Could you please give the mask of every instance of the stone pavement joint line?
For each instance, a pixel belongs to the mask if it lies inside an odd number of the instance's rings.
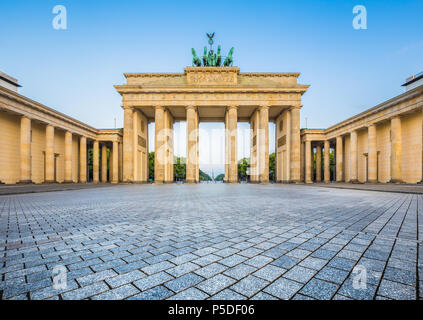
[[[28,300],[53,299],[132,299],[394,299],[414,300],[423,298],[423,197],[417,194],[322,188],[302,185],[199,185],[119,185],[106,188],[91,188],[80,190],[0,196],[0,299]],[[64,288],[54,286],[64,273],[66,277]]]

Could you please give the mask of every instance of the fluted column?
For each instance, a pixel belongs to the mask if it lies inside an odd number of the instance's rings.
[[[54,138],[55,130],[53,126],[47,124],[46,129],[46,141],[45,162],[46,173],[45,176],[45,183],[54,183],[55,181],[55,165],[54,144]]]
[[[80,180],[79,178],[80,183],[86,183],[87,181],[87,141],[86,137],[80,137]]]
[[[312,162],[312,158],[311,141],[306,141],[305,144],[305,182],[308,183],[312,183],[312,168],[311,166]]]
[[[402,163],[402,133],[401,120],[399,116],[398,116],[391,119],[391,182],[396,183],[402,183],[402,169],[401,171]]]
[[[338,182],[342,182],[343,180],[343,138],[344,137],[340,136],[336,138],[336,181]]]
[[[322,148],[320,144],[319,143],[316,147],[316,182],[321,182],[322,178]]]
[[[378,182],[377,171],[377,149],[376,130],[376,126],[373,124],[368,127],[368,182],[372,183],[376,183]]]
[[[165,143],[166,136],[165,131],[165,108],[162,106],[156,106],[155,109],[155,161],[154,180],[156,184],[163,183],[165,179],[166,150]]]
[[[301,142],[300,135],[300,107],[291,108],[291,131],[290,156],[290,178],[291,182],[296,183],[300,182],[300,166],[301,168],[300,159],[300,146]]]
[[[115,141],[113,143],[113,154],[112,158],[113,166],[112,179],[112,183],[116,183],[115,184],[119,182],[119,150],[118,143],[119,142]]]
[[[104,144],[103,143],[101,150],[101,181],[102,183],[106,183],[107,181],[107,146]]]
[[[269,117],[269,106],[261,106],[259,110],[259,131],[258,148],[259,152],[258,156],[259,164],[259,172],[260,182],[264,184],[269,183],[269,129],[268,125]]]
[[[228,133],[228,146],[226,149],[229,153],[227,157],[229,161],[228,171],[229,175],[229,183],[238,183],[238,174],[237,151],[237,110],[238,110],[237,106],[229,106],[227,110],[228,118],[228,125],[226,129]]]
[[[355,130],[350,133],[350,182],[354,183],[358,182],[358,144],[357,131]]]
[[[133,129],[134,123],[133,119],[134,115],[134,111],[132,107],[124,107],[124,117],[123,150],[123,182],[133,182],[134,178],[134,162],[133,164],[134,158],[134,136]]]
[[[97,184],[98,182],[99,184],[99,143],[98,141],[94,141],[93,146],[93,183]]]
[[[66,130],[65,137],[65,183],[73,183],[72,174],[72,133]]]
[[[31,172],[32,167],[31,162],[31,120],[24,116],[22,116],[20,126],[20,180],[19,182],[24,184],[28,183],[32,183]]]
[[[198,168],[198,112],[196,107],[192,106],[188,106],[186,109],[187,127],[187,152],[186,175],[186,183],[197,183],[198,172],[196,172]]]
[[[325,140],[324,143],[324,182],[326,183],[330,183],[330,144],[328,140]]]

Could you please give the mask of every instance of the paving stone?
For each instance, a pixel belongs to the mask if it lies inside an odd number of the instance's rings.
[[[163,300],[174,294],[174,293],[165,287],[163,286],[158,286],[156,287],[148,290],[130,297],[126,299],[129,300]]]
[[[209,265],[208,265],[205,267],[195,270],[195,273],[201,276],[206,278],[210,278],[217,274],[221,273],[229,268],[227,268],[227,267],[218,263],[213,263]]]
[[[384,279],[383,279],[381,283],[377,292],[380,295],[387,297],[391,299],[400,300],[416,300],[416,288],[411,286],[405,285],[401,283],[396,282]]]
[[[114,288],[133,282],[142,278],[146,277],[146,275],[140,271],[139,270],[135,270],[128,273],[123,274],[113,277],[107,278],[106,281],[112,288]]]
[[[239,280],[254,272],[257,268],[242,263],[224,272],[224,274],[233,278]]]
[[[168,274],[164,272],[160,272],[155,274],[141,279],[134,282],[133,284],[142,291],[144,291],[151,288],[164,283],[173,279],[173,277]]]
[[[175,277],[178,277],[190,272],[191,272],[200,268],[198,265],[190,262],[186,262],[188,263],[181,264],[174,267],[166,270],[166,272]]]
[[[219,274],[215,276],[204,281],[197,285],[195,286],[199,289],[205,292],[210,295],[213,295],[236,282],[237,281],[233,279],[228,277],[221,274]]]
[[[134,287],[133,285],[128,284],[123,286],[110,290],[98,295],[92,297],[91,299],[96,300],[121,300],[133,295],[139,293],[139,290]]]
[[[300,261],[299,259],[291,257],[285,255],[273,261],[271,264],[282,268],[289,269],[291,268]]]
[[[316,271],[314,270],[299,266],[296,266],[286,272],[283,276],[284,278],[288,278],[288,279],[297,281],[298,282],[305,283],[308,281],[315,275]]]
[[[287,300],[292,298],[301,288],[303,285],[297,282],[284,278],[279,278],[268,286],[268,287],[264,289],[264,292],[281,299]]]
[[[246,300],[246,297],[240,294],[229,289],[226,289],[209,298],[209,300]]]
[[[316,278],[339,284],[342,284],[347,277],[349,273],[347,271],[330,267],[331,266],[325,266],[321,271],[317,273]]]
[[[81,277],[77,278],[77,282],[81,285],[81,287],[97,282],[113,277],[117,275],[117,273],[112,270],[107,270],[99,272],[98,272]]]
[[[250,297],[262,290],[269,282],[257,277],[251,275],[247,277],[238,282],[232,286],[231,287],[232,290],[237,292],[247,297]]]
[[[343,284],[337,293],[357,300],[371,300],[373,299],[376,292],[376,286],[372,284],[367,283],[365,287],[361,288],[362,287],[356,286],[357,288],[356,290],[353,285],[353,280],[352,278],[348,278]]]
[[[253,275],[261,278],[268,281],[273,281],[282,275],[286,272],[286,269],[281,268],[273,265],[267,265],[265,266],[254,273],[253,274]]]
[[[141,269],[144,272],[149,275],[168,269],[175,266],[175,265],[167,261],[163,261],[156,264],[150,265]]]
[[[168,288],[177,293],[190,287],[202,281],[204,278],[194,273],[188,273],[178,278],[165,283],[164,285]]]
[[[272,258],[261,255],[259,255],[245,261],[245,264],[251,265],[252,266],[258,268],[262,267],[269,263],[273,261],[273,259]]]
[[[188,289],[168,298],[168,300],[204,300],[208,298],[210,296],[205,293],[195,288],[190,288]]]
[[[103,282],[98,282],[93,284],[62,294],[62,296],[64,300],[81,300],[98,294],[109,290],[109,287]]]
[[[260,292],[251,298],[250,300],[278,300],[277,298],[270,295],[262,291]]]
[[[301,293],[319,300],[327,300],[331,298],[335,293],[338,288],[338,285],[317,279],[312,279],[301,289],[300,293]]]

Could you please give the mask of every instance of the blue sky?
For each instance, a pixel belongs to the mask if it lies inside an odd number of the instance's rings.
[[[235,46],[234,64],[246,72],[301,72],[300,82],[312,85],[303,98],[301,125],[316,128],[327,127],[403,92],[401,85],[408,76],[423,70],[423,23],[421,18],[423,0],[351,1],[347,0],[231,1],[95,1],[89,0],[55,1],[16,0],[0,2],[0,70],[18,78],[23,87],[20,93],[98,128],[113,128],[115,117],[118,126],[122,126],[121,98],[112,86],[124,82],[123,72],[182,72],[183,68],[191,64],[191,46],[199,50],[206,44],[205,32],[216,32],[216,44],[221,44],[224,51]],[[68,30],[60,31],[52,29],[53,7],[59,4],[67,7]],[[364,5],[367,9],[368,30],[355,30],[352,26],[353,14],[352,10],[355,5]],[[210,131],[214,128],[214,124],[201,124]]]

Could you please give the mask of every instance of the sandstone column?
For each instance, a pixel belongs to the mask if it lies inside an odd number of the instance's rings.
[[[312,158],[311,141],[306,141],[305,144],[305,182],[308,183],[312,183]]]
[[[31,172],[31,166],[32,168],[31,159],[31,120],[25,116],[21,116],[20,133],[20,183],[26,184],[27,183],[32,183]]]
[[[80,183],[86,183],[87,181],[87,142],[86,137],[80,137],[80,180],[79,178]]]
[[[109,149],[108,162],[108,182],[112,182],[113,176],[113,146],[112,144],[112,148]]]
[[[45,182],[48,183],[54,183],[55,181],[55,165],[54,144],[54,127],[50,125],[46,125],[46,142],[45,161],[46,173],[45,178]]]
[[[229,156],[229,133],[228,126],[229,128],[228,119],[228,112],[225,112],[225,118],[224,122],[225,128],[225,165],[224,163],[225,168],[225,172],[224,181],[225,183],[229,182],[229,161],[230,163]]]
[[[118,143],[119,142],[115,141],[113,143],[113,149],[112,160],[113,164],[112,169],[113,167],[112,178],[112,183],[116,183],[115,184],[119,182],[119,160],[118,162],[119,156],[119,152]]]
[[[97,184],[98,182],[99,184],[99,143],[98,141],[94,141],[93,146],[93,183]]]
[[[300,178],[301,182],[305,182],[305,143],[303,142],[301,142],[300,147]]]
[[[65,137],[65,183],[73,183],[72,174],[72,133],[66,130]]]
[[[264,184],[269,183],[269,129],[268,125],[269,117],[269,106],[261,106],[259,110],[259,131],[258,148],[259,152],[258,156],[259,164],[259,172],[260,182]]]
[[[291,171],[290,176],[291,182],[296,183],[300,182],[300,146],[301,142],[300,135],[300,106],[291,108],[291,133],[290,156],[290,167]]]
[[[186,183],[198,183],[197,177],[198,175],[196,171],[198,167],[198,119],[197,108],[193,106],[186,107],[187,129],[187,144],[186,179]]]
[[[237,110],[238,110],[237,106],[229,106],[227,110],[228,118],[228,125],[226,129],[228,133],[228,146],[226,149],[229,153],[227,157],[229,160],[229,166],[228,170],[229,172],[229,176],[228,183],[238,183],[238,173],[237,150]]]
[[[350,133],[350,182],[353,183],[357,183],[358,181],[358,143],[357,132],[358,131],[354,130]]]
[[[326,183],[330,183],[330,144],[328,140],[325,140],[324,143],[324,182]]]
[[[322,178],[322,174],[321,176],[322,170],[322,148],[320,144],[320,142],[316,147],[316,182],[321,182]]]
[[[376,125],[373,124],[368,127],[368,182],[372,183],[376,183],[378,182],[377,171],[377,152],[376,131]]]
[[[134,111],[132,107],[124,107],[124,122],[123,145],[123,181],[128,183],[133,182],[134,178],[133,167],[134,152],[133,130],[134,123],[133,119],[134,115]]]
[[[106,183],[107,181],[107,147],[104,143],[102,146],[101,153],[101,164],[102,162],[101,169],[101,181],[102,183]]]
[[[343,180],[343,138],[344,137],[340,136],[336,138],[336,182],[342,182]]]
[[[399,116],[398,116],[391,119],[391,182],[396,183],[400,183],[402,180],[402,172],[401,168],[402,164],[402,135],[401,120]]]
[[[165,138],[166,140],[165,125],[165,108],[162,106],[155,106],[155,159],[154,182],[157,184],[162,184],[165,180],[166,153]]]

